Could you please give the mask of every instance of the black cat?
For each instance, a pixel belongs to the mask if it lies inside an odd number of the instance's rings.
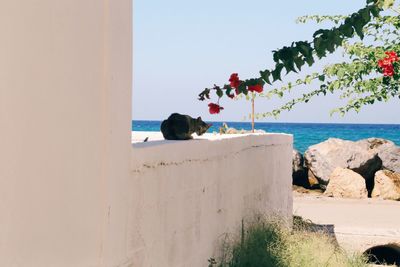
[[[188,140],[193,138],[191,134],[195,133],[200,136],[206,132],[212,125],[206,123],[199,117],[195,119],[187,115],[182,115],[177,113],[173,113],[168,119],[163,121],[161,125],[161,131],[163,135],[166,140]]]

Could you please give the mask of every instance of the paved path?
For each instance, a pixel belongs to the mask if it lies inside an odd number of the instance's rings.
[[[314,223],[325,225],[333,231],[339,244],[344,248],[352,250],[363,251],[375,245],[381,245],[395,242],[400,244],[400,202],[371,199],[360,200],[331,198],[316,196],[294,196],[294,214],[310,220]]]

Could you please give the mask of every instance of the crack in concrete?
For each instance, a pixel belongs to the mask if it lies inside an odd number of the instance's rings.
[[[244,152],[252,149],[256,149],[270,147],[283,146],[290,145],[292,144],[282,144],[274,145],[276,144],[272,144],[268,145],[255,145],[248,147],[245,148],[235,152],[229,153],[224,155],[220,155],[204,159],[188,159],[180,161],[173,162],[173,161],[169,162],[166,162],[162,161],[156,164],[147,164],[145,163],[140,167],[133,170],[132,169],[132,173],[142,173],[144,168],[145,169],[154,169],[160,167],[177,166],[190,163],[207,162],[212,161],[218,159],[224,159],[228,157],[237,155]]]

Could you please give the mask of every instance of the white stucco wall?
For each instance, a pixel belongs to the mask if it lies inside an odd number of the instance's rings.
[[[135,132],[133,136],[132,166],[129,187],[134,193],[130,194],[130,207],[128,229],[128,252],[133,258],[133,266],[198,267],[207,266],[207,261],[217,250],[220,239],[224,233],[239,233],[242,218],[250,218],[255,215],[280,216],[290,222],[292,213],[291,170],[292,144],[292,136],[283,134],[243,135],[223,136],[207,134],[198,139],[189,141],[156,141],[162,138],[160,134]],[[140,142],[147,137],[151,140],[146,143]]]
[[[282,135],[254,136],[215,141],[201,140],[177,143],[154,142],[131,145],[132,40],[132,4],[130,0],[44,0],[36,1],[2,0],[0,4],[0,253],[0,266],[15,267],[67,267],[118,266],[125,267],[204,266],[214,247],[213,243],[220,233],[237,227],[241,217],[253,211],[269,212],[276,209],[287,215],[291,209],[290,187],[291,137]]]
[[[127,192],[125,185],[130,173],[132,49],[132,6],[130,0],[42,0],[38,1],[0,0],[0,213],[0,267],[116,266],[127,260],[126,253]]]

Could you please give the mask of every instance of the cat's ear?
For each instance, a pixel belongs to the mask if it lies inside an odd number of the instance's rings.
[[[202,119],[203,118],[199,117],[197,119],[198,122],[202,121]]]

